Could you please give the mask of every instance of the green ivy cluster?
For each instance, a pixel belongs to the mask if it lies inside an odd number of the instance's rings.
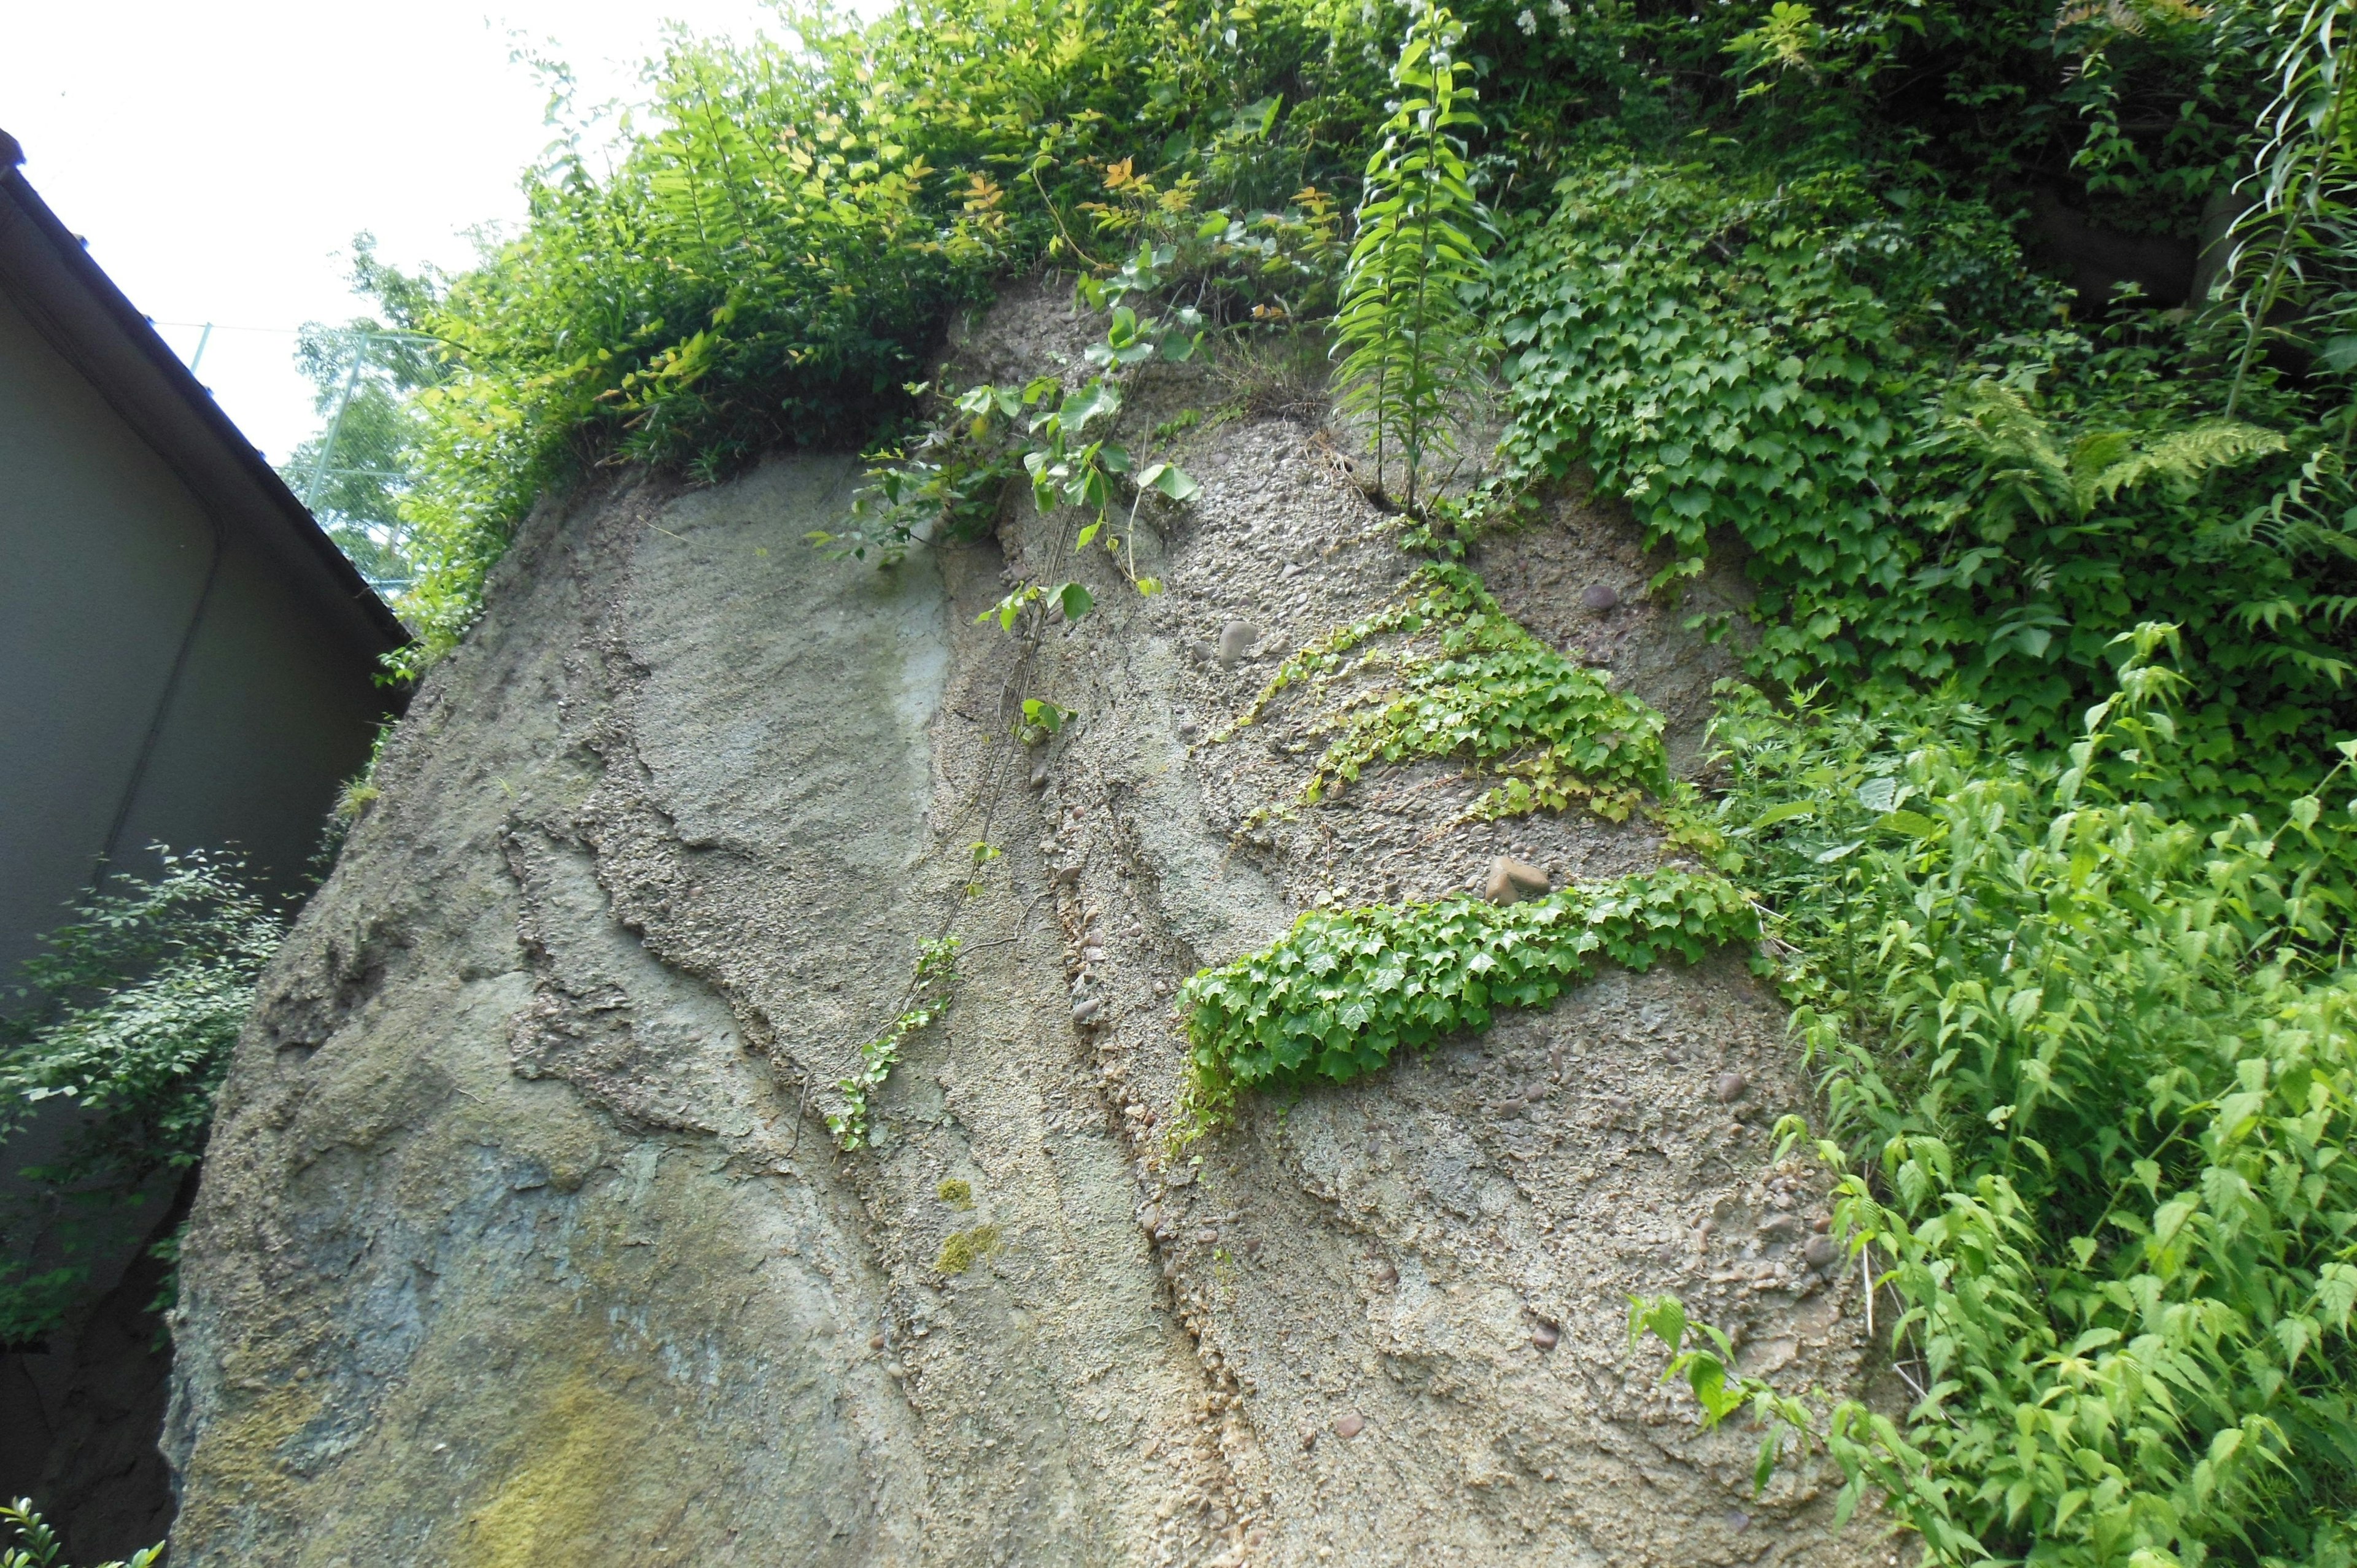
[[[860,1047],[860,1071],[837,1081],[836,1087],[843,1099],[842,1110],[826,1112],[826,1122],[839,1147],[848,1154],[868,1145],[871,1137],[868,1118],[870,1096],[887,1081],[908,1039],[931,1025],[948,1010],[954,981],[959,938],[947,936],[922,943],[911,982],[908,1005],[882,1035]]]
[[[1673,546],[1682,570],[1697,564],[1715,531],[1738,534],[1751,549],[1762,585],[1760,667],[1787,682],[1862,659],[1857,626],[1874,618],[1877,596],[1898,592],[1921,563],[1905,534],[1889,527],[1889,501],[1923,402],[1922,362],[1955,331],[1984,331],[1991,321],[2040,322],[2052,309],[1996,213],[1966,203],[1889,205],[1869,189],[1863,168],[1847,165],[1792,180],[1600,156],[1557,182],[1558,209],[1524,226],[1498,267],[1513,421],[1501,451],[1522,474],[1542,477],[1585,468],[1600,492],[1627,499],[1651,541]]]
[[[1949,682],[2032,746],[2059,752],[2113,680],[2116,638],[2149,618],[2179,623],[2190,653],[2177,808],[2212,823],[2313,789],[2325,743],[2357,721],[2357,531],[2330,387],[2255,370],[2230,419],[2235,379],[2214,373],[2224,331],[2150,320],[2103,333],[2062,326],[2052,289],[2025,271],[2018,242],[1988,207],[1878,182],[1864,163],[1785,177],[1622,162],[1592,163],[1561,183],[1562,208],[1523,230],[1499,268],[1515,417],[1503,450],[1524,475],[1586,473],[1679,557],[1670,574],[1695,570],[1714,534],[1741,539],[1759,590],[1755,675],[1868,694]]]
[[[1755,913],[1741,891],[1717,877],[1669,869],[1592,886],[1568,887],[1536,900],[1499,906],[1466,897],[1428,904],[1304,913],[1287,937],[1263,950],[1196,974],[1181,992],[1191,1050],[1186,1120],[1198,1128],[1223,1116],[1240,1090],[1319,1078],[1343,1082],[1381,1069],[1399,1047],[1419,1047],[1453,1033],[1486,1028],[1495,1007],[1543,1008],[1604,960],[1641,972],[1666,954],[1695,962],[1717,945],[1752,941],[1759,934]]]
[[[1609,820],[1624,820],[1647,793],[1663,794],[1670,788],[1661,715],[1638,700],[1616,693],[1595,673],[1566,658],[1504,613],[1472,570],[1445,560],[1421,566],[1397,600],[1376,614],[1332,632],[1287,660],[1236,725],[1214,739],[1257,722],[1278,693],[1308,680],[1323,688],[1368,677],[1379,682],[1345,698],[1327,726],[1340,732],[1320,758],[1306,790],[1311,801],[1354,780],[1372,763],[1455,757],[1504,779],[1475,802],[1476,818],[1506,817],[1582,803]],[[1406,645],[1361,650],[1375,638],[1412,639]]]

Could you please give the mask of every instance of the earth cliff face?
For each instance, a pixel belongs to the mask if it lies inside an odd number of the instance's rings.
[[[374,804],[271,974],[227,1088],[186,1249],[169,1450],[183,1483],[175,1564],[811,1563],[1843,1564],[1885,1559],[1866,1522],[1833,1537],[1823,1475],[1792,1471],[1755,1498],[1749,1432],[1704,1433],[1624,1334],[1628,1295],[1674,1289],[1792,1386],[1854,1387],[1863,1348],[1856,1280],[1802,1256],[1822,1185],[1769,1160],[1764,1127],[1804,1089],[1775,1008],[1731,955],[1696,969],[1620,974],[1363,1082],[1244,1105],[1236,1123],[1172,1156],[1164,1137],[1185,1058],[1173,993],[1189,972],[1272,940],[1310,903],[1426,899],[1463,890],[1502,852],[1573,878],[1656,864],[1648,832],[1575,816],[1467,824],[1477,785],[1438,768],[1404,770],[1287,817],[1316,754],[1296,710],[1213,745],[1287,651],[1382,605],[1412,569],[1326,435],[1286,418],[1207,419],[1180,455],[1203,493],[1139,532],[1139,560],[1169,591],[1140,599],[1091,559],[1098,613],[1049,631],[1032,658],[978,616],[1011,571],[1058,581],[1071,522],[1010,502],[997,541],[920,552],[889,573],[825,561],[802,541],[847,504],[858,470],[847,458],[789,457],[708,490],[625,480],[536,513],[500,573],[484,622],[426,683],[386,752]],[[1609,521],[1570,510],[1476,560],[1517,614],[1556,640],[1588,639],[1690,732],[1714,665],[1669,611],[1579,611],[1587,583],[1609,574],[1632,603],[1643,565]],[[876,1105],[874,1148],[838,1155],[821,1117],[906,997],[918,943],[949,928],[964,943],[947,1018],[915,1036]],[[1017,291],[953,349],[965,377],[1074,374],[1093,328],[1049,291]],[[1220,395],[1199,372],[1168,371],[1133,399],[1138,426]],[[1034,694],[1081,715],[1039,751],[1008,740],[1008,704]],[[1255,635],[1233,663],[1212,652],[1234,621]]]

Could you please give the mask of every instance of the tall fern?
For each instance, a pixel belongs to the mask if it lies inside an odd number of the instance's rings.
[[[1472,70],[1450,53],[1460,30],[1450,11],[1428,0],[1411,23],[1392,79],[1402,95],[1370,160],[1337,325],[1345,410],[1367,417],[1374,430],[1377,489],[1389,495],[1388,464],[1395,448],[1403,472],[1401,503],[1410,514],[1416,510],[1420,478],[1428,457],[1456,450],[1452,409],[1478,365],[1483,333],[1468,293],[1484,277],[1489,216],[1473,194],[1460,128],[1479,123],[1465,103],[1473,94],[1458,79]]]

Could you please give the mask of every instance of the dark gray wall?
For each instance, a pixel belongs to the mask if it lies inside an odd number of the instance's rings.
[[[339,782],[362,766],[382,706],[368,658],[328,624],[242,529],[213,519],[170,469],[0,292],[0,977],[11,973],[70,900],[86,888],[112,832],[117,866],[144,870],[153,841],[178,847],[236,845],[275,884],[296,886]]]
[[[300,890],[339,782],[361,768],[387,704],[371,649],[354,636],[349,607],[322,605],[316,565],[267,546],[284,519],[215,516],[196,489],[0,287],[0,1008],[16,970],[101,868],[152,871],[151,843],[241,850],[268,886]],[[169,1358],[154,1345],[155,1263],[136,1250],[98,1262],[94,1303],[55,1344],[0,1350],[0,1492],[36,1496],[81,1556],[118,1555],[158,1538],[170,1512],[169,1479],[156,1448]],[[0,1194],[21,1190],[16,1170],[54,1154],[72,1118],[62,1109],[11,1139],[0,1163]],[[139,1218],[167,1232],[179,1212],[167,1191]]]

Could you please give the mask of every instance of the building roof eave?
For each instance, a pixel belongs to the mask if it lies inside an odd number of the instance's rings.
[[[373,659],[408,643],[411,636],[282,478],[25,179],[19,144],[0,131],[0,285],[42,334],[172,470],[222,527],[246,536],[283,565],[335,628]]]

